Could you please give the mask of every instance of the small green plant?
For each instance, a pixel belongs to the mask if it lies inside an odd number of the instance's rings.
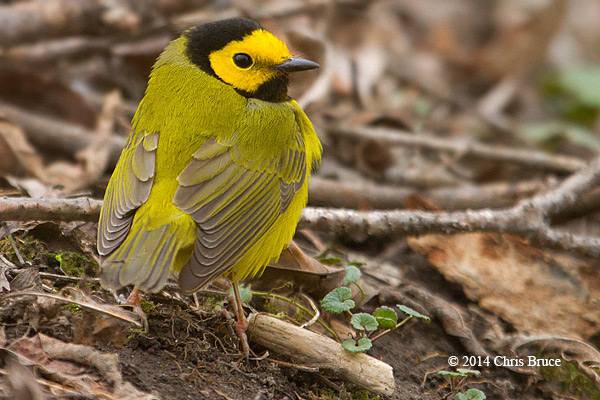
[[[486,395],[481,391],[477,389],[469,389],[463,393],[457,393],[466,383],[465,379],[471,376],[475,376],[480,375],[480,371],[461,368],[459,368],[455,371],[438,371],[437,375],[448,376],[450,379],[450,388],[451,392],[446,396],[450,396],[455,393],[457,400],[482,400],[486,399]]]
[[[150,314],[153,310],[154,312],[155,307],[153,303],[148,301],[142,301],[141,303],[141,307],[143,311],[146,314]]]
[[[487,399],[485,393],[477,389],[471,388],[472,389],[468,389],[465,393],[458,393],[457,396],[457,400],[483,400]]]
[[[422,319],[429,322],[430,318],[410,308],[403,305],[397,305],[398,309],[408,315],[408,316],[398,323],[398,315],[394,309],[386,306],[382,306],[376,309],[372,314],[364,313],[357,313],[353,314],[350,310],[354,309],[356,305],[352,298],[352,293],[350,288],[343,286],[333,290],[324,297],[321,301],[321,307],[326,311],[333,314],[348,313],[350,316],[350,323],[357,333],[355,338],[348,338],[342,342],[343,348],[353,353],[360,352],[365,352],[372,347],[372,342],[378,339],[403,325],[410,320],[414,318]],[[360,270],[354,264],[346,267],[347,272],[344,284],[356,283],[361,275]]]
[[[97,267],[96,263],[84,255],[75,252],[67,251],[63,251],[55,255],[54,258],[58,261],[60,270],[67,276],[81,277],[86,274],[86,268],[90,268],[94,271]]]

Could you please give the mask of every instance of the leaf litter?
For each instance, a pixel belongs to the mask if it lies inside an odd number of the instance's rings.
[[[84,36],[61,36],[8,45],[2,52],[0,95],[3,101],[62,123],[65,131],[76,125],[95,137],[85,147],[50,147],[22,120],[5,117],[0,103],[0,194],[36,197],[83,193],[101,197],[116,156],[108,144],[123,140],[154,60],[173,32],[155,31],[166,24],[182,30],[192,24],[239,14],[254,16],[287,40],[294,52],[321,63],[322,68],[291,84],[291,92],[307,110],[326,146],[321,178],[396,186],[418,195],[428,188],[449,190],[467,185],[496,184],[512,187],[520,182],[538,182],[543,187],[563,178],[534,169],[417,148],[392,147],[369,138],[347,140],[330,134],[329,125],[379,126],[460,141],[480,140],[493,144],[538,147],[587,159],[597,146],[598,114],[592,86],[595,68],[573,66],[597,61],[599,41],[592,11],[598,7],[594,0],[501,2],[390,1],[276,2],[220,2],[218,7],[200,2],[175,2],[168,11],[144,12],[121,5],[102,14],[103,32],[90,23]],[[330,386],[336,398],[351,398],[355,393],[330,377],[293,367],[293,360],[262,361],[256,366],[238,365],[236,342],[229,336],[227,319],[214,310],[227,304],[220,286],[198,295],[198,304],[169,285],[164,292],[142,299],[150,328],[145,332],[113,313],[137,322],[139,317],[117,305],[128,292],[108,293],[98,287],[94,248],[94,224],[37,224],[9,223],[13,246],[4,232],[0,232],[0,314],[4,378],[1,389],[40,397],[39,387],[46,393],[114,395],[119,382],[131,382],[140,398],[325,398],[323,386]],[[351,300],[384,324],[394,321],[383,309],[400,304],[433,319],[429,325],[411,320],[403,328],[376,341],[368,353],[394,365],[398,389],[393,399],[450,397],[448,380],[431,372],[446,368],[449,355],[557,356],[571,364],[563,369],[481,368],[481,377],[466,380],[492,398],[595,398],[597,363],[596,269],[594,261],[532,247],[512,236],[492,234],[434,235],[408,239],[381,240],[365,237],[341,238],[334,235],[317,238],[328,248],[336,248],[335,258],[365,261],[359,281],[365,296],[348,280]],[[311,257],[287,256],[251,286],[286,296],[312,312],[324,295],[344,283],[345,269],[318,263],[321,251],[302,246]],[[251,308],[270,311],[299,324],[315,320],[291,304],[253,295]],[[550,66],[561,68],[557,76],[564,92],[549,101],[536,79]],[[598,230],[598,220],[590,214],[567,225],[583,232]],[[352,331],[350,318],[343,317],[328,321],[343,339]],[[110,367],[94,368],[80,354],[103,360]],[[5,360],[13,358],[30,367],[27,372]],[[356,207],[373,210],[373,203],[362,201]],[[56,363],[57,372],[48,372],[45,362]],[[479,396],[472,387],[459,394]],[[140,26],[152,26],[148,32],[138,30]]]

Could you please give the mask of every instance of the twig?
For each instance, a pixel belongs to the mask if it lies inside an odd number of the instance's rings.
[[[391,144],[412,147],[416,147],[438,151],[455,153],[467,156],[514,163],[533,168],[540,168],[563,173],[574,172],[584,167],[586,162],[577,158],[549,154],[537,151],[517,149],[495,145],[487,145],[479,143],[467,143],[435,137],[428,135],[417,135],[404,131],[391,129],[363,127],[348,128],[328,126],[327,131],[333,135],[379,140]]]
[[[102,33],[107,31],[128,32],[138,30],[144,27],[155,27],[159,25],[165,26],[164,14],[170,14],[200,7],[206,4],[208,0],[152,1],[150,7],[145,3],[128,0],[122,0],[115,2],[108,2],[101,0],[80,0],[76,1],[68,0],[27,0],[0,6],[0,46],[11,45],[33,41],[37,39],[86,33]]]
[[[46,293],[36,292],[32,292],[25,291],[21,292],[17,292],[8,294],[7,297],[15,297],[26,296],[43,297],[50,298],[56,300],[75,304],[79,306],[106,314],[118,319],[128,322],[134,325],[138,328],[142,328],[144,326],[140,323],[132,319],[127,316],[112,310],[106,309],[101,306],[86,302]]]
[[[309,190],[309,204],[314,206],[359,209],[394,209],[403,208],[406,200],[412,196],[418,194],[432,200],[435,205],[444,210],[456,210],[490,208],[497,208],[510,206],[520,199],[533,195],[547,188],[547,184],[539,180],[527,181],[515,183],[502,182],[476,186],[468,185],[457,187],[432,189],[423,191],[409,188],[375,184],[368,181],[362,181],[343,182],[321,178],[317,176],[311,178]]]
[[[57,152],[66,153],[73,155],[89,146],[96,137],[94,131],[50,117],[42,116],[0,101],[0,118],[4,118],[11,121],[20,126],[25,130],[27,137],[35,146]],[[122,150],[125,144],[127,138],[114,134],[110,138],[110,158],[109,164],[115,165],[119,158]]]
[[[315,365],[321,368],[333,371],[338,376],[354,384],[376,393],[390,397],[394,392],[394,383],[392,367],[363,353],[357,353],[353,354],[343,349],[340,344],[329,338],[285,322],[264,314],[254,314],[249,317],[248,336],[250,340],[278,353],[292,357],[294,361],[307,365]]]
[[[34,220],[55,221],[87,221],[96,222],[98,219],[102,202],[89,198],[77,198],[73,199],[55,198],[34,199],[30,198],[12,198],[0,197],[0,220],[5,221],[30,221]]]
[[[531,239],[534,244],[571,251],[594,257],[600,256],[600,238],[575,235],[550,228],[548,221],[549,217],[558,213],[577,202],[582,195],[600,183],[600,156],[586,168],[570,176],[554,189],[528,199],[522,200],[515,206],[507,209],[470,211],[447,213],[435,213],[414,211],[362,212],[347,210],[321,209],[307,208],[300,223],[301,228],[332,231],[342,234],[357,234],[378,236],[395,234],[420,235],[431,233],[444,233],[448,234],[478,231],[514,233]]]
[[[324,231],[332,231],[339,234],[353,234],[377,236],[404,235],[420,235],[434,233],[452,234],[477,231],[514,233],[530,239],[537,245],[578,252],[582,254],[595,257],[600,256],[600,238],[575,235],[551,228],[548,221],[551,217],[572,206],[591,189],[600,184],[600,156],[586,168],[570,176],[554,189],[527,199],[522,200],[513,207],[495,210],[486,209],[474,211],[436,213],[419,211],[381,211],[363,212],[341,209],[305,208],[298,229],[312,229]],[[90,199],[46,199],[0,198],[0,220],[11,220],[94,221],[98,218],[101,205],[101,201]]]

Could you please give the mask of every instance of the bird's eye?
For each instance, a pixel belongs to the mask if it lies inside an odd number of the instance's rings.
[[[252,59],[248,54],[242,53],[238,53],[233,56],[233,60],[236,65],[237,66],[244,69],[248,68],[253,64],[253,60]]]

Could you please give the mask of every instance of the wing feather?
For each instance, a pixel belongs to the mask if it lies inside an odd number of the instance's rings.
[[[155,170],[155,155],[158,142],[158,133],[133,132],[129,139],[107,188],[99,224],[99,232],[97,245],[100,256],[106,256],[113,252],[125,239],[130,228],[135,211],[139,207],[147,200],[152,187]]]
[[[195,290],[216,277],[223,274],[234,265],[249,251],[253,244],[269,230],[291,203],[295,195],[301,188],[306,178],[306,159],[302,139],[296,138],[296,146],[285,151],[282,156],[253,161],[245,161],[235,141],[219,143],[213,139],[207,140],[194,154],[194,159],[182,172],[178,179],[180,186],[174,198],[174,203],[183,211],[191,215],[198,227],[198,234],[193,254],[184,268],[183,275],[187,281],[193,278],[194,282],[185,282],[185,287]]]

